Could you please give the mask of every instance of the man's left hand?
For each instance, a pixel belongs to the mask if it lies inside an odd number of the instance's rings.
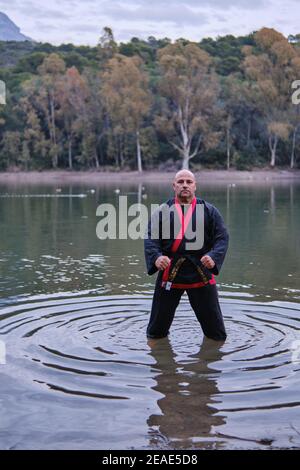
[[[206,268],[211,269],[215,266],[215,263],[211,257],[207,255],[206,255],[201,258],[201,261]]]

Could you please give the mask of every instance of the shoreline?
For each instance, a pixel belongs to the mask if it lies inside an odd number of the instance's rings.
[[[85,171],[51,170],[40,171],[0,172],[0,183],[11,183],[15,184],[22,183],[98,183],[96,182],[105,183],[115,182],[122,183],[140,183],[145,182],[154,183],[171,181],[175,172],[144,171],[141,175],[137,171],[123,172]],[[274,169],[246,171],[234,170],[209,170],[205,169],[202,171],[195,171],[196,178],[199,182],[206,183],[225,182],[229,183],[234,182],[260,182],[290,180],[300,180],[300,169],[293,170],[287,169]]]

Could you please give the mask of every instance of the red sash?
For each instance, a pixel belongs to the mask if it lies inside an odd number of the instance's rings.
[[[179,218],[181,221],[181,227],[175,239],[171,248],[171,253],[176,253],[183,239],[189,223],[196,206],[197,199],[194,197],[185,216],[182,210],[177,198],[175,200],[175,206],[178,213]],[[170,267],[171,267],[172,257],[171,261],[163,273],[162,281],[165,282],[168,280]]]
[[[177,251],[183,239],[187,229],[189,223],[196,206],[197,201],[196,197],[194,197],[185,216],[182,210],[177,198],[175,200],[175,206],[178,213],[179,218],[181,221],[181,227],[173,243],[171,248],[171,252],[175,254]],[[198,283],[186,284],[173,284],[173,288],[179,288],[183,289],[190,288],[202,287],[206,285],[203,281]],[[172,263],[172,258],[170,258],[170,262],[166,269],[164,270],[162,278],[162,284],[164,284],[168,281],[170,268]],[[209,284],[216,284],[215,278],[213,274],[212,277],[209,281]]]

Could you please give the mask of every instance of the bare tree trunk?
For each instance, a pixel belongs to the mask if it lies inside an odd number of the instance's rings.
[[[141,172],[143,171],[142,168],[141,149],[140,144],[140,139],[139,132],[137,129],[136,133],[136,137],[137,151],[137,158],[138,172],[142,173]]]
[[[112,140],[113,150],[115,162],[116,167],[119,167],[119,139],[117,134],[116,134],[112,136]]]
[[[122,170],[124,167],[124,158],[123,149],[121,146],[120,153],[120,164]]]
[[[72,138],[73,137],[69,136],[68,143],[68,155],[69,169],[72,169],[73,168],[72,155]]]
[[[226,134],[227,151],[227,170],[231,169],[230,168],[230,131],[229,124],[227,125]]]
[[[293,131],[292,148],[290,164],[290,168],[292,169],[294,168],[295,160],[295,152],[296,140],[296,136],[298,128],[298,126],[295,126]]]
[[[230,168],[230,164],[231,148],[231,130],[233,122],[233,119],[231,115],[229,114],[228,114],[226,122],[226,137],[227,163],[227,170],[231,169]]]
[[[103,152],[102,139],[104,136],[104,131],[102,131],[97,137],[97,142],[96,146],[97,154],[98,155],[98,149],[99,151],[99,160],[97,155],[97,158],[96,158],[98,161],[98,165],[99,167],[99,162],[104,163],[104,157]],[[97,162],[96,165],[97,167]]]
[[[189,169],[189,153],[188,149],[184,149],[182,164],[182,169],[190,170]]]
[[[183,153],[182,169],[189,169],[190,151],[190,143],[188,134],[187,130],[185,126],[183,113],[181,107],[179,106],[178,112],[179,118],[179,122],[181,134],[182,142],[182,155]]]
[[[275,167],[276,157],[276,150],[278,141],[278,137],[276,136],[272,137],[272,135],[270,135],[269,138],[269,146],[271,153],[271,160],[270,165],[273,169]]]
[[[124,168],[124,161],[123,144],[122,137],[120,134],[119,141],[119,151],[120,165],[121,169]]]
[[[100,161],[101,164],[104,164],[104,157],[103,146],[101,145],[99,145],[99,161],[97,157],[98,162],[98,166]],[[97,167],[97,164],[96,165]]]
[[[249,148],[251,135],[252,119],[252,115],[251,115],[248,121],[247,130],[247,137],[246,148]]]
[[[182,157],[182,169],[189,169],[189,161],[197,155],[202,141],[202,135],[200,132],[197,141],[194,148],[192,152],[191,151],[192,141],[195,136],[191,132],[189,136],[189,131],[187,121],[188,118],[184,119],[181,107],[179,107],[178,110],[179,123],[181,135],[181,145],[179,146],[173,142],[171,143],[175,149],[179,151],[179,152]],[[186,106],[188,107],[188,103]],[[187,115],[187,110],[186,113]]]
[[[54,149],[54,153],[52,159],[52,164],[54,168],[57,168],[58,164],[58,154],[57,147],[56,134],[55,115],[54,100],[53,96],[50,96],[50,111],[51,121],[52,133],[51,131],[52,136]]]
[[[100,166],[97,152],[97,149],[95,149],[95,164],[97,169],[99,169]]]
[[[96,134],[92,144],[93,145],[92,154],[91,153],[92,158],[91,161],[95,161],[94,162],[96,169],[99,169],[100,166],[98,152],[98,144],[100,143],[102,135],[101,137],[101,134],[99,138]],[[101,145],[100,148],[101,150]]]

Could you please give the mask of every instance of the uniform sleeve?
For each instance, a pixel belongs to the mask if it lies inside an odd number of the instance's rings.
[[[214,207],[212,208],[211,219],[212,229],[211,233],[212,239],[212,247],[210,251],[205,254],[209,256],[214,260],[215,264],[214,268],[210,269],[213,274],[218,275],[220,271],[226,255],[228,249],[229,239],[229,235],[227,230],[223,219],[219,211]]]
[[[156,210],[152,215],[147,228],[147,233],[145,234],[144,245],[144,251],[148,274],[151,275],[158,271],[157,267],[155,266],[155,262],[158,257],[162,255],[162,246],[160,234],[160,211]]]

